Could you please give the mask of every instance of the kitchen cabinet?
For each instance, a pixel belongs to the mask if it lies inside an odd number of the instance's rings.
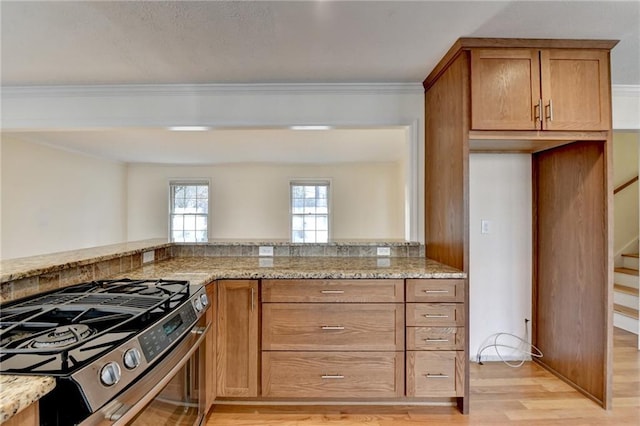
[[[482,49],[470,49],[471,67],[471,130],[522,130],[589,131],[606,130],[610,128],[610,101],[609,58],[608,50],[580,49],[532,49],[500,48]]]
[[[404,396],[404,280],[264,280],[262,284],[263,317],[262,328],[262,396],[267,397],[292,398],[394,398]]]
[[[206,338],[204,347],[205,367],[205,412],[208,413],[216,397],[216,310],[216,283],[213,282],[206,285],[206,293],[210,302],[210,306],[205,315],[206,321],[210,326]]]
[[[258,280],[221,280],[217,282],[216,327],[216,361],[217,397],[258,397],[259,302],[258,297]]]
[[[39,402],[37,401],[28,406],[18,413],[6,421],[1,424],[4,426],[40,426],[39,407]]]
[[[470,260],[469,160],[471,152],[512,153],[530,153],[532,164],[532,342],[545,354],[537,362],[605,408],[611,407],[612,398],[612,346],[613,248],[611,108],[609,66],[609,52],[618,42],[609,40],[574,40],[462,38],[457,41],[423,82],[425,90],[425,206],[425,253],[427,257],[469,273]],[[469,411],[468,355],[463,368],[457,356],[469,322],[467,291],[461,312],[465,315],[463,328],[457,324],[417,325],[407,331],[407,347],[417,348],[407,355],[407,387],[415,392],[453,392],[454,386],[460,409],[465,413]],[[442,363],[443,375],[451,377],[453,367],[466,370],[462,393],[451,383],[439,389],[411,382],[417,378],[411,373],[434,359]],[[431,340],[441,336],[447,340],[431,347],[416,341],[416,336],[426,334]],[[407,309],[407,321],[414,320],[418,309]],[[443,308],[442,315],[459,315],[454,308]]]
[[[407,302],[406,309],[407,358],[406,373],[406,391],[408,397],[464,397],[466,369],[465,353],[465,311],[464,280],[446,279],[426,280],[408,279],[406,283]]]

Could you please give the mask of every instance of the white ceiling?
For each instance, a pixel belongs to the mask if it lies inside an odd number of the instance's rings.
[[[640,1],[336,1],[0,1],[1,24],[1,80],[3,86],[190,83],[421,82],[458,37],[504,37],[616,39],[621,41],[612,52],[612,83],[617,84],[640,84]],[[167,137],[158,133],[142,136],[147,129],[137,129],[127,133],[68,133],[31,135],[32,139],[111,158],[129,149],[128,160],[133,161],[149,135],[159,140]],[[211,135],[184,135],[189,144]],[[278,136],[300,138],[300,133],[289,132]],[[323,134],[325,140],[331,138],[334,130]],[[256,145],[243,148],[253,153]],[[228,134],[241,141],[242,136]],[[124,144],[122,140],[139,141]]]

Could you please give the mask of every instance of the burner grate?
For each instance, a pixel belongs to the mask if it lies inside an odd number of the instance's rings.
[[[163,301],[164,298],[121,295],[99,294],[91,294],[70,302],[69,305],[92,305],[125,307],[139,309],[149,309],[154,307]]]

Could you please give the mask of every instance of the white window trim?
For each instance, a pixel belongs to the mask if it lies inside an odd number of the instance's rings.
[[[333,216],[332,212],[333,200],[333,183],[331,178],[290,178],[288,188],[288,203],[289,207],[288,224],[288,238],[292,243],[292,215],[293,215],[291,199],[291,189],[292,185],[311,185],[328,184],[328,228],[328,242],[331,242],[333,238]],[[326,244],[324,243],[308,243],[304,242],[298,244]]]
[[[207,239],[211,239],[212,221],[211,222],[212,214],[212,187],[210,178],[169,178],[166,185],[167,197],[167,233],[169,241],[173,241],[171,217],[172,212],[171,208],[172,202],[171,185],[181,185],[179,184],[190,185],[205,184],[209,187],[208,194],[208,202],[207,225]]]

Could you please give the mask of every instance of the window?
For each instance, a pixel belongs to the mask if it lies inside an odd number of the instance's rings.
[[[329,188],[329,182],[323,181],[321,182],[291,182],[290,186],[291,202],[291,240],[295,243],[324,243],[328,242],[329,234],[329,204],[328,200]]]
[[[209,187],[209,181],[172,181],[170,184],[170,237],[172,241],[179,242],[206,242],[208,238]]]

